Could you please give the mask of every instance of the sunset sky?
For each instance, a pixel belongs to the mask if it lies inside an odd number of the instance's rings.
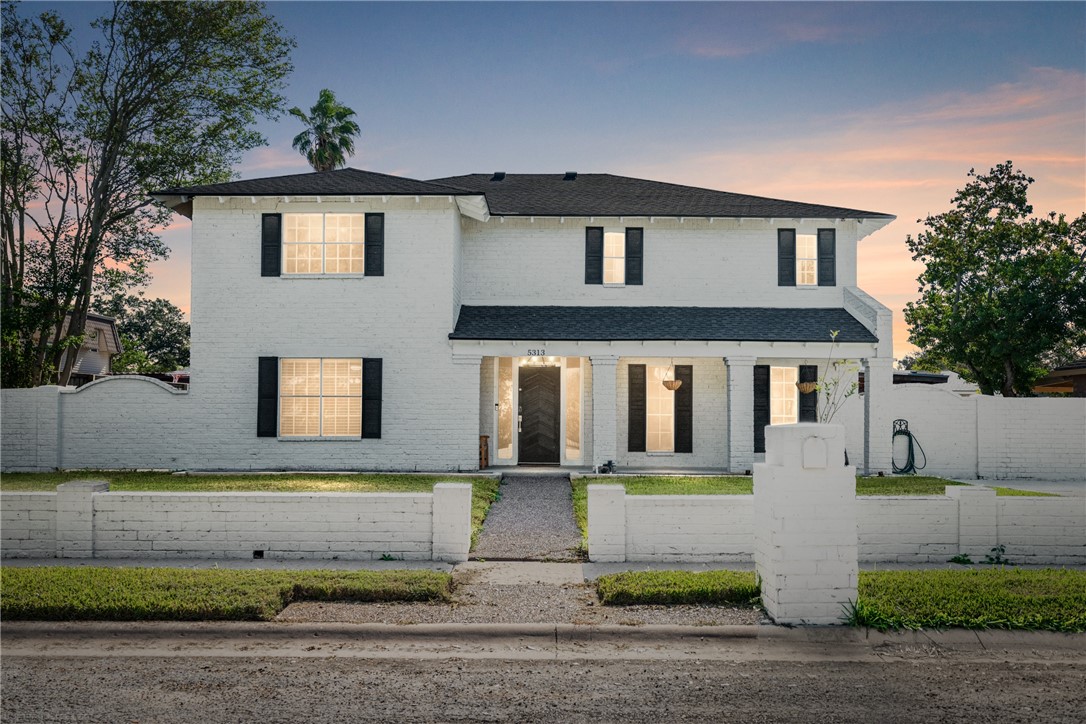
[[[1008,159],[1037,180],[1031,191],[1035,212],[1083,213],[1086,196],[1086,10],[1085,3],[528,3],[359,3],[275,2],[268,8],[298,41],[287,103],[308,108],[325,86],[358,112],[362,135],[352,167],[425,179],[474,172],[607,172],[724,190],[892,213],[899,219],[860,243],[860,286],[895,310],[895,356],[909,352],[901,308],[915,296],[918,269],[903,241],[919,229],[916,219],[943,211],[972,166],[982,171]],[[289,144],[300,123],[286,117],[260,124],[270,146],[249,153],[237,170],[240,179],[303,172],[309,167]],[[156,266],[151,295],[168,297],[186,311],[190,302],[188,221],[180,217],[164,234],[174,253]],[[27,3],[23,13],[54,8],[80,29],[106,7],[101,3]]]

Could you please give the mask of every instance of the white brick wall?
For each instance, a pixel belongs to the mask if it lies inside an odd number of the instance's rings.
[[[1048,479],[1081,480],[1086,478],[1086,399],[1008,398],[977,395],[964,398],[936,386],[920,385],[895,385],[890,394],[891,419],[905,418],[927,457],[927,466],[921,473],[968,479],[979,476],[986,479]],[[904,444],[900,439],[895,448],[895,461],[904,463]]]
[[[390,198],[331,204],[230,201],[221,206],[215,198],[197,198],[193,226],[193,402],[203,412],[198,424],[202,431],[189,468],[294,468],[474,470],[477,466],[478,429],[462,423],[473,418],[479,404],[479,368],[453,364],[448,340],[456,298],[456,240],[459,224],[455,204],[443,199]],[[356,441],[287,441],[255,437],[257,358],[261,355],[284,357],[323,356],[379,357],[384,359],[382,438]],[[259,225],[261,212],[385,212],[385,276],[345,279],[262,278],[259,273]]]
[[[188,558],[252,558],[254,551],[263,551],[267,559],[377,559],[385,555],[404,560],[467,560],[471,534],[471,485],[460,483],[437,483],[433,493],[321,494],[105,492],[107,484],[71,483],[58,487],[58,493],[2,493],[3,557]]]
[[[36,492],[18,493],[0,493],[0,552],[4,558],[36,557],[49,558],[56,556],[56,530],[57,496],[55,492]]]
[[[974,507],[965,512],[967,522],[974,528],[961,535],[959,498],[947,496],[858,496],[855,503],[859,561],[867,562],[942,563],[962,551],[981,563],[992,547],[1003,543],[1007,548],[1006,556],[1015,563],[1086,564],[1086,507],[1081,498],[997,497],[988,489],[948,487],[948,491],[963,490],[995,501],[983,518]],[[589,558],[594,561],[648,561],[653,562],[752,561],[755,528],[752,496],[623,496],[619,485],[590,485],[588,503],[589,527]],[[982,543],[974,535],[978,526],[992,531],[993,538]]]
[[[465,218],[462,223],[464,232],[464,304],[617,305],[823,307],[842,307],[842,288],[856,285],[856,245],[863,228],[853,221],[837,222],[837,286],[804,289],[777,287],[777,228],[797,228],[800,233],[812,233],[829,222],[806,221],[798,225],[791,220],[770,224],[764,220],[744,219],[741,224],[735,220],[669,219],[627,218],[620,224],[618,219],[524,219],[512,217],[483,223]],[[644,227],[644,285],[618,288],[584,284],[585,226]]]
[[[31,389],[0,389],[0,463],[5,471],[25,471],[30,472],[54,470],[58,465],[59,442],[57,438],[58,432],[58,386],[45,386]]]

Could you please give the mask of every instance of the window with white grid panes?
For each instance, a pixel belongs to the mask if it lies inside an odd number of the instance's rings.
[[[605,231],[604,236],[604,284],[615,284],[620,285],[625,283],[625,231]]]
[[[283,268],[285,274],[364,274],[364,243],[365,215],[336,213],[292,213],[283,215]]]
[[[359,437],[361,433],[362,383],[362,360],[358,358],[285,358],[280,360],[280,437]]]
[[[669,365],[657,366],[651,365],[647,366],[646,384],[646,452],[674,452],[674,391],[667,389],[662,383],[666,380],[674,380],[674,368]]]
[[[771,367],[770,374],[770,403],[771,425],[798,423],[798,398],[799,392],[796,384],[798,380],[798,367]]]
[[[807,234],[796,234],[796,280],[797,286],[817,286],[817,243],[815,235]]]

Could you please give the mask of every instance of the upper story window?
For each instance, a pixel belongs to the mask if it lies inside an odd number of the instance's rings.
[[[815,234],[798,234],[796,238],[796,280],[798,286],[816,286],[818,281],[817,268],[817,246]]]
[[[261,238],[261,275],[267,277],[306,275],[351,275],[384,276],[384,213],[272,213],[262,215]]]
[[[613,284],[625,284],[625,252],[626,240],[624,231],[604,231],[604,274],[603,281],[604,285]]]
[[[284,274],[363,274],[365,249],[364,215],[332,213],[323,214],[301,213],[283,214],[283,252]]]
[[[608,229],[601,227],[586,227],[585,283],[609,286],[643,285],[643,264],[644,236],[642,228]]]
[[[836,229],[818,229],[817,234],[797,234],[796,229],[778,229],[778,286],[796,286],[807,287],[836,285]]]

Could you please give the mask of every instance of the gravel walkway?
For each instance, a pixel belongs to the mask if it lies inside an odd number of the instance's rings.
[[[571,489],[568,475],[513,475],[502,478],[501,499],[491,507],[472,557],[481,560],[528,560],[571,561],[580,559],[579,550],[581,535],[573,516]]]

